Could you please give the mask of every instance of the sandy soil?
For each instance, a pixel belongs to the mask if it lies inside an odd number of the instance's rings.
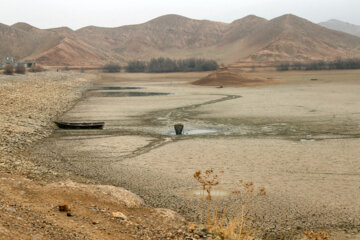
[[[35,148],[32,154],[39,164],[67,173],[71,178],[84,177],[96,182],[122,186],[141,196],[147,204],[156,207],[166,207],[195,217],[201,204],[196,193],[200,188],[192,177],[194,171],[212,168],[224,171],[219,188],[223,195],[220,199],[226,205],[231,202],[235,212],[238,201],[227,194],[237,186],[238,178],[253,180],[257,186],[265,186],[269,195],[255,203],[253,215],[257,216],[259,228],[269,236],[284,231],[292,234],[306,230],[324,229],[330,232],[347,231],[349,239],[358,239],[360,228],[360,205],[357,200],[360,196],[360,166],[358,162],[360,155],[360,127],[359,123],[360,81],[358,71],[260,73],[260,77],[284,79],[282,83],[273,85],[241,88],[231,87],[219,88],[194,86],[189,83],[206,75],[206,73],[176,74],[133,74],[103,75],[92,91],[99,91],[103,87],[144,87],[136,90],[107,90],[114,92],[151,92],[172,93],[165,96],[117,97],[87,97],[60,118],[66,120],[103,120],[107,123],[104,131],[66,131],[60,130]],[[173,136],[173,124],[179,122],[185,123],[185,136]],[[190,135],[200,129],[200,134]],[[80,146],[79,150],[70,146]]]
[[[70,181],[48,184],[41,182],[36,182],[23,178],[5,174],[1,176],[0,187],[0,208],[2,212],[0,219],[0,239],[185,239],[187,235],[183,217],[170,210],[149,208],[144,205],[143,200],[137,196],[123,189],[111,186],[78,184]],[[59,212],[59,205],[67,204],[69,209],[65,212]]]

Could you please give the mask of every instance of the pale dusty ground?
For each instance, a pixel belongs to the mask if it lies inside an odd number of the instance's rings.
[[[127,188],[143,197],[148,204],[158,207],[168,207],[182,213],[197,212],[197,196],[191,194],[201,187],[191,178],[194,171],[212,168],[225,171],[219,189],[226,192],[235,188],[239,178],[254,181],[257,186],[265,186],[268,194],[255,205],[254,211],[262,221],[259,227],[269,235],[285,228],[286,232],[320,229],[331,231],[345,230],[349,232],[349,239],[355,239],[360,230],[360,205],[357,200],[360,196],[360,167],[359,162],[360,150],[360,86],[359,71],[315,72],[261,73],[262,77],[280,78],[285,79],[284,83],[257,87],[229,88],[200,87],[187,84],[205,75],[196,73],[186,74],[130,74],[106,75],[93,87],[96,92],[104,86],[145,87],[137,90],[109,90],[113,92],[153,92],[172,93],[166,96],[126,97],[87,97],[61,118],[65,120],[105,120],[107,129],[100,131],[58,131],[44,143],[38,145],[34,152],[37,160],[48,167],[96,180],[103,183],[110,183]],[[173,124],[178,122],[185,123],[185,135],[191,130],[217,131],[209,134],[173,136]],[[233,197],[226,196],[221,199],[226,203],[238,203]]]
[[[8,76],[0,75],[0,188],[0,239],[130,239],[184,239],[197,233],[188,233],[182,217],[171,210],[150,208],[146,206],[141,198],[125,189],[109,185],[87,185],[65,180],[71,174],[44,167],[31,160],[28,153],[37,142],[45,140],[54,131],[54,125],[52,121],[71,108],[82,95],[83,92],[97,76],[72,73],[66,73],[44,72],[44,73]],[[98,140],[90,138],[88,143],[82,147],[77,144],[77,150],[80,155],[88,154],[89,147],[93,155],[101,153],[101,146],[105,144],[112,145],[118,144],[126,140],[128,145],[122,148],[111,149],[112,153],[124,154],[131,153],[139,146],[146,145],[148,138],[139,141],[137,137],[121,138],[100,138]],[[59,211],[59,206],[64,202],[70,209],[69,213]],[[54,159],[48,158],[47,162],[51,163]],[[81,179],[86,183],[92,180]],[[73,148],[63,150],[69,152]],[[64,180],[60,182],[54,180]]]

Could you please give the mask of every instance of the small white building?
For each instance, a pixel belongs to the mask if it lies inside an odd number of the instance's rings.
[[[30,68],[35,66],[36,64],[36,62],[35,61],[31,61],[17,62],[15,57],[4,57],[2,63],[1,65],[0,63],[0,67],[5,67],[7,65],[11,64],[15,67],[19,66],[17,65],[22,65],[26,68]]]

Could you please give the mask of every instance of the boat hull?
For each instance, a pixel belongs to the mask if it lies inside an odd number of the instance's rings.
[[[81,123],[67,122],[54,122],[59,128],[64,129],[101,129],[103,128],[105,123],[103,122],[85,122]]]

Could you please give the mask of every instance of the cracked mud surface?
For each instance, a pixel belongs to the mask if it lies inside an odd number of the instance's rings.
[[[192,178],[194,171],[212,168],[218,171],[224,170],[220,191],[230,192],[237,187],[237,182],[240,178],[254,181],[256,185],[266,187],[268,195],[255,204],[254,217],[262,219],[260,228],[267,232],[275,232],[284,226],[283,216],[286,212],[286,231],[299,231],[311,229],[347,229],[354,234],[360,232],[360,205],[356,199],[360,199],[360,104],[360,79],[337,72],[318,74],[319,81],[311,82],[308,73],[301,73],[297,76],[283,74],[279,77],[287,80],[281,84],[249,88],[219,88],[191,86],[187,83],[199,78],[202,74],[133,74],[105,75],[93,88],[117,89],[121,93],[119,88],[142,87],[136,91],[170,93],[166,96],[116,97],[86,97],[60,119],[69,121],[98,120],[107,122],[104,130],[81,131],[58,130],[49,138],[37,145],[32,154],[37,161],[51,169],[64,172],[65,176],[89,178],[96,182],[121,186],[141,196],[150,206],[171,208],[191,218],[196,217],[201,201],[189,193],[200,188]],[[205,134],[173,136],[173,124],[183,122],[186,131],[201,129],[212,130]],[[238,200],[231,196],[218,198],[223,204],[236,211]],[[270,78],[274,75],[280,73],[268,73]]]

